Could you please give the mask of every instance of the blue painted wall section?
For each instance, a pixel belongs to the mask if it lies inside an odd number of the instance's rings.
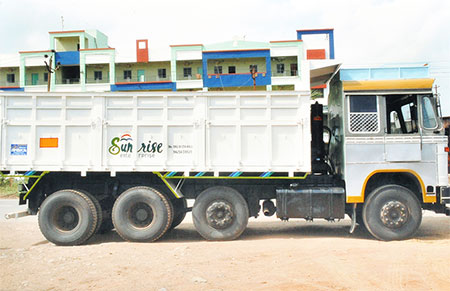
[[[55,55],[55,64],[59,63],[58,62],[62,65],[79,65],[80,63],[80,52],[78,51],[68,51],[66,52],[56,52]]]
[[[162,82],[160,83],[123,83],[112,85],[111,86],[111,91],[129,91],[148,90],[169,90],[176,91],[176,83],[172,82]]]
[[[340,78],[342,81],[363,80],[382,80],[405,79],[429,78],[428,67],[426,66],[421,66],[419,67],[403,67],[381,68],[366,68],[344,69],[344,68],[340,70]]]
[[[20,87],[0,87],[0,91],[24,91],[24,88]]]
[[[329,43],[329,58],[334,60],[335,56],[334,45],[334,30],[332,29],[315,29],[313,30],[298,30],[297,33],[297,40],[302,40],[302,36],[305,35],[325,34],[328,35]]]
[[[229,59],[234,58],[238,59],[247,58],[265,58],[266,62],[266,70],[264,73],[259,71],[255,80],[257,86],[271,85],[271,66],[270,49],[265,49],[263,50],[228,51],[203,52],[202,62],[203,60],[203,82],[205,87],[215,88],[220,87],[230,87],[253,86],[253,80],[250,73],[240,74],[214,74],[208,75],[208,60],[225,59]]]

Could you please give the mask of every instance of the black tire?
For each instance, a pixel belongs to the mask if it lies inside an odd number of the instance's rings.
[[[402,240],[411,237],[417,230],[421,224],[422,216],[422,210],[419,201],[412,191],[402,186],[394,185],[387,185],[375,189],[368,197],[363,208],[363,218],[365,226],[371,235],[380,240],[388,241],[395,240]]]
[[[94,204],[90,198],[77,190],[64,190],[58,191],[46,198],[40,207],[38,218],[39,227],[43,235],[51,242],[57,245],[79,245],[86,241],[94,232],[97,226],[97,210]]]
[[[183,221],[186,216],[186,214],[187,202],[185,198],[179,198],[177,199],[171,200],[173,206],[174,212],[174,216],[172,224],[170,228],[171,229],[172,229],[178,226]]]
[[[97,213],[97,219],[96,228],[92,234],[91,237],[97,233],[98,233],[100,228],[102,224],[103,218],[103,211],[101,206],[97,198],[90,193],[84,190],[76,190],[80,192],[81,192],[91,199],[91,200],[95,206]]]
[[[240,193],[229,187],[218,186],[209,188],[202,192],[196,199],[192,210],[193,220],[196,229],[202,237],[208,240],[214,240],[219,241],[236,239],[242,234],[246,227],[248,222],[249,212],[248,206],[246,201]]]
[[[112,211],[112,221],[117,233],[125,240],[139,242],[150,241],[154,241],[160,238],[168,230],[172,223],[173,215],[172,206],[166,197],[161,193],[153,188],[145,187],[135,187],[127,190],[120,195],[114,204]]]

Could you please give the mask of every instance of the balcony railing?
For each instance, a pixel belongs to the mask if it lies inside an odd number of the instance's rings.
[[[19,87],[20,85],[18,81],[14,82],[0,81],[0,87]]]
[[[298,71],[296,70],[286,70],[283,72],[278,72],[275,70],[273,71],[272,72],[272,76],[275,77],[283,77],[294,76],[294,77],[298,75]]]
[[[36,80],[31,79],[30,81],[30,79],[26,79],[25,82],[25,86],[32,86],[47,85],[48,83],[48,81],[40,79]]]
[[[207,79],[203,81],[206,87],[240,87],[253,86],[253,79],[252,74],[248,73],[239,73],[235,74],[208,74]],[[262,86],[270,84],[270,75],[265,72],[259,72],[255,74],[255,78],[256,86]]]
[[[80,78],[57,78],[56,80],[56,84],[60,85],[63,84],[80,84]]]
[[[140,76],[135,76],[131,78],[116,77],[116,83],[136,83],[153,82],[170,81],[170,79],[168,75],[165,77],[161,77],[154,75],[142,75]]]
[[[97,78],[86,78],[86,84],[100,84],[109,83],[109,77],[102,77],[101,79]]]
[[[193,74],[189,75],[179,74],[177,76],[177,80],[202,80],[202,74]]]

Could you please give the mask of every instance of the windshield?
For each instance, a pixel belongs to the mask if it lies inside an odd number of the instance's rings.
[[[423,124],[424,128],[430,129],[434,129],[438,127],[438,124],[434,108],[434,101],[432,97],[430,96],[423,96],[421,100],[422,108],[422,112]]]

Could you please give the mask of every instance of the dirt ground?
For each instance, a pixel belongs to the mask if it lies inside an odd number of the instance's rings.
[[[35,216],[9,220],[0,219],[0,290],[253,290],[450,290],[450,217],[429,214],[424,216],[423,222],[415,238],[406,241],[384,242],[375,240],[358,228],[353,235],[348,234],[351,221],[347,219],[337,223],[319,222],[311,223],[299,220],[282,222],[273,218],[251,219],[248,228],[238,240],[227,242],[206,242],[197,233],[189,217],[182,224],[155,243],[125,243],[115,232],[94,236],[85,245],[72,247],[58,247],[46,241],[40,232]]]

